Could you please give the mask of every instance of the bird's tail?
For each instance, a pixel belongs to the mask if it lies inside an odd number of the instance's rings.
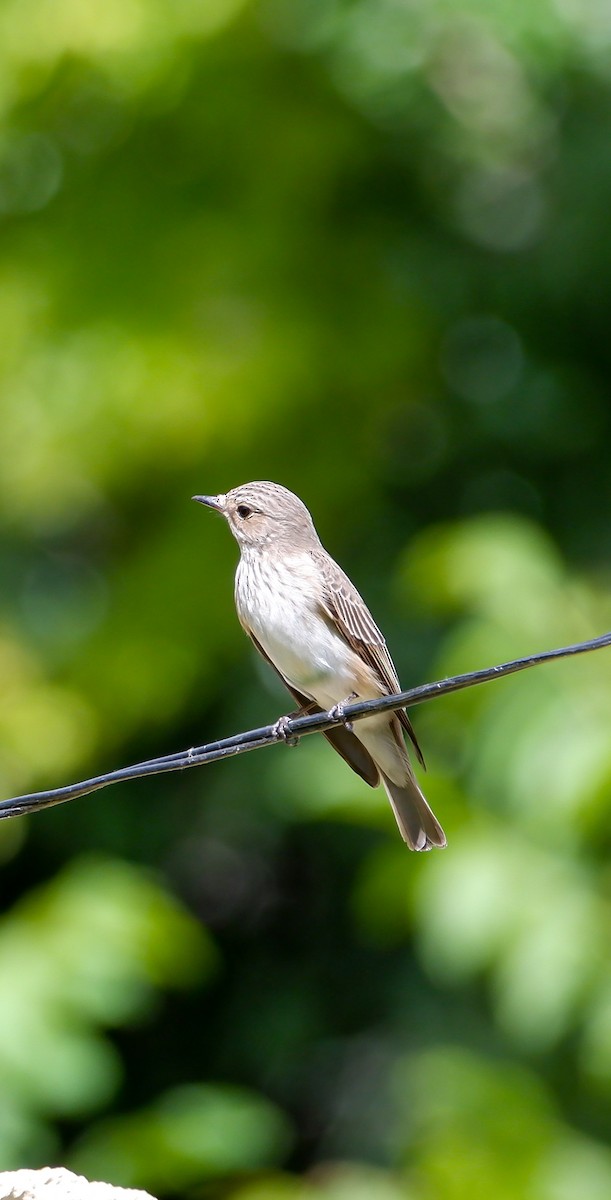
[[[396,783],[380,770],[381,778],[393,810],[399,829],[404,840],[413,851],[422,851],[437,847],[441,848],[447,845],[444,832],[414,778],[408,778],[403,784]]]

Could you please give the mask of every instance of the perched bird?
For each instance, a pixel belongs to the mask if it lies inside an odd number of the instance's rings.
[[[235,579],[235,602],[240,622],[262,656],[272,665],[304,712],[328,711],[356,699],[368,700],[400,692],[399,679],[381,633],[355,586],[322,546],[308,509],[296,495],[277,483],[262,481],[241,485],[224,494],[192,498],[224,515],[241,551]],[[411,849],[419,851],[447,845],[445,835],[418,785],[408,757],[402,729],[406,730],[422,765],[423,759],[410,721],[404,710],[382,713],[357,721],[352,728],[341,725],[328,729],[323,735],[359,776],[374,788],[382,780],[403,839]]]

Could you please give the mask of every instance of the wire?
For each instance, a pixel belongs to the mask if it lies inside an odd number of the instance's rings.
[[[497,679],[541,664],[611,646],[611,631],[594,639],[565,647],[542,652],[494,666],[447,678],[374,700],[356,702],[325,712],[283,718],[274,724],[237,734],[211,743],[115,770],[81,782],[45,791],[36,792],[0,801],[0,819],[27,814],[70,801],[116,783],[149,776],[192,768],[281,742],[293,744],[302,736],[323,731],[337,724],[348,724],[376,713],[413,706],[459,690]]]

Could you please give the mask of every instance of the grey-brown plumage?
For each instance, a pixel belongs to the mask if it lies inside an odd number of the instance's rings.
[[[235,595],[238,618],[258,650],[276,670],[299,705],[311,712],[325,711],[354,697],[372,699],[401,691],[399,680],[383,637],[358,591],[322,546],[309,513],[300,499],[283,486],[265,481],[246,484],[218,496],[198,496],[193,498],[223,513],[240,547],[241,555],[236,574]],[[339,725],[325,732],[325,737],[350,766],[371,786],[383,783],[404,840],[414,851],[446,846],[445,835],[414,778],[401,727],[407,732],[421,763],[423,758],[407,714],[401,709],[396,713],[382,713],[356,722],[352,730]]]

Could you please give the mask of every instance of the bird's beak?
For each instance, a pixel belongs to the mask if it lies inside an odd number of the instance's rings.
[[[197,495],[192,497],[193,500],[205,505],[222,513],[225,511],[226,497],[223,493],[216,496]]]

